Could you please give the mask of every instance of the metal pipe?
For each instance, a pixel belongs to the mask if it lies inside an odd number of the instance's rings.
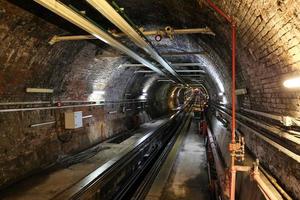
[[[164,57],[179,56],[196,55],[202,55],[207,53],[204,51],[196,51],[194,52],[160,52],[160,55],[164,56]],[[99,55],[95,57],[98,58],[104,58],[121,57],[127,57],[127,55],[123,54],[111,54],[109,55]],[[51,44],[50,42],[52,41],[48,42]],[[64,37],[63,35],[62,37]]]
[[[28,127],[32,127],[31,128],[42,126],[53,124],[57,123],[55,122],[57,121],[48,121],[50,122],[45,122],[41,123],[33,124]],[[83,116],[82,119],[85,119],[93,117],[93,115],[86,115],[88,116]]]
[[[229,195],[229,189],[230,188],[226,187],[226,175],[224,167],[222,162],[219,156],[216,144],[215,143],[214,139],[211,132],[209,128],[207,129],[209,145],[211,149],[213,154],[214,160],[215,165],[218,176],[219,182],[221,187],[223,191],[222,191],[224,195],[228,197]]]
[[[231,16],[228,15],[222,11],[219,7],[209,0],[207,0],[207,2],[211,8],[212,8],[229,22],[231,26],[231,30],[232,34],[231,33],[232,41],[232,86],[231,90],[232,104],[232,121],[231,126],[232,124],[231,131],[231,144],[234,145],[235,143],[235,138],[236,120],[236,116],[235,99],[236,95],[235,91],[236,85],[235,77],[236,71],[236,61],[235,63],[236,55],[236,24]],[[234,166],[235,164],[235,151],[234,149],[231,153],[231,164],[230,169],[231,173],[230,190],[230,200],[235,200],[235,191],[236,175],[236,171]]]
[[[235,61],[236,57],[236,25],[233,21],[231,28],[232,28],[232,135],[231,142],[234,143],[235,143],[235,138],[236,120],[236,105],[235,100],[236,102],[236,95],[235,91],[236,89],[236,76],[235,78],[236,70],[236,65]]]
[[[13,112],[31,111],[43,110],[60,109],[70,108],[81,107],[101,106],[116,104],[121,104],[128,103],[126,104],[140,103],[144,103],[147,101],[129,101],[111,102],[103,102],[99,101],[101,102],[96,102],[92,104],[86,104],[74,105],[58,106],[40,107],[22,108],[14,108],[4,109],[0,109],[0,113]],[[18,105],[17,103],[16,105]]]
[[[207,34],[215,36],[215,33],[213,32],[212,31],[209,27],[204,27],[206,28],[199,28],[183,29],[173,29],[173,33],[176,34],[197,34],[195,33]]]
[[[79,105],[75,105],[61,106],[56,106],[42,107],[26,108],[22,108],[6,109],[2,109],[1,108],[0,113],[12,112],[29,111],[45,110],[58,109],[70,108],[81,107],[99,106],[103,106],[105,104],[83,104]]]
[[[57,121],[49,121],[51,122],[46,122],[34,124],[30,125],[29,127],[33,128],[36,127],[48,125],[57,123],[55,122]]]
[[[168,77],[167,75],[158,68],[153,65],[152,63],[145,59],[140,56],[128,48],[108,34],[92,23],[87,19],[67,6],[60,2],[55,0],[33,0],[36,2],[55,13],[70,22],[86,31],[100,40],[123,52],[132,58],[146,66],[161,75],[164,75]]]
[[[126,21],[106,0],[96,1],[98,0],[87,0],[87,2],[97,10],[104,16],[109,20],[123,32],[138,46],[144,50],[147,53],[155,60],[159,63],[180,82],[184,84],[184,81],[176,72],[170,65],[152,46],[152,45],[147,42],[146,42],[145,38],[144,38],[128,23]]]
[[[177,56],[192,55],[197,55],[206,54],[206,51],[196,51],[194,52],[160,52],[160,55],[167,56]]]
[[[204,74],[207,73],[203,70],[174,70],[178,73],[195,73],[195,72]],[[153,71],[147,70],[139,70],[137,71],[133,72],[135,73],[155,73]]]
[[[212,8],[219,14],[223,17],[230,23],[232,23],[232,19],[231,16],[230,16],[225,13],[215,4],[210,0],[206,0],[207,4],[208,3],[211,8]]]
[[[160,55],[165,56],[163,57],[177,56],[195,55],[199,55],[206,54],[206,52],[204,51],[196,51],[194,52],[160,52]],[[127,55],[121,54],[111,54],[109,55],[100,55],[96,56],[96,58],[100,58],[117,57],[127,57]]]
[[[176,83],[172,80],[168,80],[158,79],[157,82],[171,82]]]
[[[289,196],[277,182],[277,180],[271,176],[267,171],[260,166],[259,167],[259,168],[264,175],[273,185],[282,196],[287,200],[292,200],[292,197]]]
[[[231,133],[231,144],[235,144],[236,143],[235,139],[236,121],[236,102],[235,104],[236,96],[236,92],[235,94],[236,86],[236,82],[235,77],[236,71],[235,58],[236,38],[236,26],[233,22],[231,27],[232,29],[232,90],[231,94],[232,100],[232,121],[231,126],[232,124]],[[235,151],[234,149],[231,153],[231,171],[230,198],[231,200],[235,200],[236,177],[235,160]]]
[[[191,74],[187,75],[182,75],[182,77],[202,77],[206,75],[203,74]]]
[[[276,121],[281,122],[282,118],[282,116],[268,113],[263,112],[259,111],[252,110],[244,108],[241,108],[240,110],[251,113],[253,114],[262,116]]]
[[[82,119],[86,119],[91,118],[94,116],[92,115],[86,115],[88,116],[83,116]]]
[[[74,35],[60,36],[56,35],[52,37],[52,38],[49,42],[49,44],[53,45],[54,44],[61,41],[65,41],[82,40],[90,40],[97,39],[95,36],[91,35]],[[206,27],[205,28],[201,28],[181,29],[173,29],[172,35],[173,34],[178,34],[176,35],[187,34],[196,34],[200,33],[203,34],[207,34],[215,36],[215,34],[210,28]],[[159,34],[164,35],[168,35],[168,33],[166,31],[162,30],[156,30],[146,31],[140,30],[144,36],[151,36]],[[122,33],[115,33],[111,32],[111,33],[113,36],[118,38],[126,36],[126,34]]]
[[[97,102],[95,101],[87,101],[71,100],[68,100],[64,101],[40,101],[24,102],[0,102],[0,106],[6,106],[17,105],[21,105],[38,104],[55,104],[60,102],[61,103],[87,103],[94,104]]]
[[[278,200],[278,199],[274,193],[273,195],[272,189],[271,191],[265,182],[264,182],[260,176],[261,175],[257,172],[253,174],[253,178],[257,183],[265,195],[271,200]]]
[[[187,66],[188,67],[193,66],[197,66],[205,68],[207,66],[202,66],[201,63],[172,63],[170,64],[174,67],[183,67]],[[144,65],[142,64],[137,64],[125,63],[127,64],[122,64],[122,67],[144,67]]]

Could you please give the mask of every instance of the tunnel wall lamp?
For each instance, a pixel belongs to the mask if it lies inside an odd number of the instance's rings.
[[[300,77],[296,77],[296,78],[289,79],[284,81],[283,83],[284,87],[289,88],[300,88]]]
[[[29,93],[53,93],[54,90],[53,89],[43,88],[26,88],[26,92]]]
[[[243,89],[236,89],[235,93],[237,94],[235,95],[244,95],[248,93],[248,92],[246,88],[241,88]]]

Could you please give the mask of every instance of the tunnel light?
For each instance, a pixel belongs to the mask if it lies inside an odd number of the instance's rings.
[[[148,93],[147,95],[147,93],[143,92],[143,94],[139,96],[138,100],[139,99],[142,100],[146,100],[147,98]]]
[[[94,89],[93,94],[100,95],[104,95],[105,93],[105,91],[101,90],[95,90]]]
[[[300,77],[295,78],[289,79],[283,82],[283,85],[287,88],[300,88]]]
[[[105,91],[101,90],[95,90],[89,95],[88,99],[89,101],[98,100],[104,100],[104,97],[103,96],[105,95]]]
[[[220,96],[223,96],[224,94],[225,93],[221,92],[217,94]]]
[[[26,92],[29,93],[53,93],[54,90],[53,89],[43,88],[26,88]]]
[[[226,97],[224,96],[222,100],[222,102],[220,102],[221,104],[226,105],[228,103]]]

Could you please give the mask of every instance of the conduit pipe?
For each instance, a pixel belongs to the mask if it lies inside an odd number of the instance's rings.
[[[185,84],[184,80],[182,79],[170,65],[152,46],[152,45],[147,42],[137,31],[105,0],[87,0],[88,3],[92,6],[110,21],[116,26],[132,40],[135,44],[141,48],[147,53],[155,60],[159,63],[168,71],[180,82]]]
[[[229,188],[227,187],[226,180],[226,176],[225,169],[222,162],[220,157],[219,156],[216,144],[215,143],[214,139],[211,132],[209,128],[207,128],[208,137],[209,145],[212,151],[214,159],[214,161],[216,169],[219,179],[220,185],[222,189],[224,195],[228,197],[229,197]]]
[[[90,40],[97,39],[95,36],[91,35],[70,35],[62,36],[56,35],[52,37],[52,38],[49,42],[49,44],[53,45],[54,44],[61,41],[65,41],[82,40]],[[172,31],[172,35],[191,34],[198,34],[198,33],[211,35],[215,36],[215,33],[211,31],[211,29],[207,27],[203,28],[199,28],[183,29],[173,29]],[[165,31],[161,30],[156,30],[146,31],[140,30],[144,36],[151,36],[160,34],[164,36],[168,35],[169,34]],[[117,33],[111,32],[111,34],[115,37],[119,38],[127,35],[123,33]]]
[[[200,73],[204,74],[207,73],[203,70],[176,70],[177,73]],[[155,73],[153,71],[147,70],[139,70],[137,71],[133,72],[135,73]]]
[[[172,63],[170,64],[174,67],[187,67],[196,66],[203,67],[203,68],[207,66],[201,66],[201,63]],[[121,67],[144,67],[144,65],[142,64],[138,64],[126,63],[121,65],[123,66]]]
[[[171,78],[170,77],[150,62],[137,54],[115,39],[111,36],[92,23],[87,19],[64,4],[56,0],[33,0],[36,2],[46,8],[50,10],[63,18],[77,26],[86,31],[98,39],[123,52],[140,63],[161,75],[163,75],[169,78]]]
[[[231,152],[231,163],[230,170],[231,174],[230,185],[230,200],[235,200],[235,193],[236,177],[235,160],[236,141],[235,140],[236,119],[236,114],[235,101],[236,95],[235,91],[236,87],[236,79],[235,81],[236,68],[236,23],[233,18],[225,13],[215,4],[210,0],[206,0],[206,1],[210,7],[214,9],[218,14],[225,18],[227,22],[231,25],[232,48],[232,89],[231,87],[232,107],[231,136],[231,143],[229,147],[229,148]]]

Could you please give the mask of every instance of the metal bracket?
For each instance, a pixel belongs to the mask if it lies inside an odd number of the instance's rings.
[[[231,155],[235,157],[235,159],[239,160],[240,161],[244,161],[245,159],[245,146],[244,137],[239,137],[238,141],[234,143],[230,143],[229,146],[229,150],[231,153]]]

